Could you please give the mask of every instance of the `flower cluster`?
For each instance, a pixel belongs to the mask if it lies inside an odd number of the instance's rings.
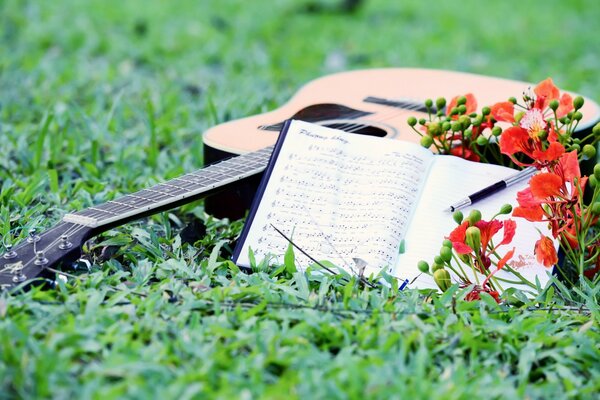
[[[541,171],[532,177],[527,188],[517,194],[518,205],[513,212],[513,217],[521,217],[533,222],[543,221],[548,223],[553,237],[557,239],[571,267],[575,267],[576,271],[566,271],[566,266],[562,264],[563,277],[584,276],[594,279],[600,270],[600,235],[597,226],[600,209],[598,180],[600,176],[600,165],[596,165],[594,173],[589,179],[581,174],[579,162],[594,158],[596,153],[595,145],[600,135],[600,125],[596,125],[586,137],[574,139],[574,133],[582,117],[580,110],[584,102],[582,97],[571,98],[566,92],[562,94],[549,78],[535,86],[533,93],[524,95],[522,105],[514,99],[492,105],[491,110],[492,117],[498,121],[508,122],[512,125],[503,131],[499,138],[499,149],[519,166],[532,166]],[[542,234],[534,249],[537,260],[547,266],[558,264],[558,257],[552,240]],[[590,198],[584,198],[587,186],[593,191]]]
[[[451,99],[447,106],[444,98],[437,99],[433,109],[433,101],[428,99],[425,103],[428,113],[428,119],[423,118],[418,120],[414,117],[408,118],[408,123],[416,133],[421,136],[421,145],[427,148],[433,147],[439,154],[450,154],[473,161],[480,161],[484,162],[499,161],[499,152],[493,148],[493,158],[484,150],[490,150],[487,146],[491,137],[499,135],[501,131],[500,127],[495,127],[495,122],[491,116],[491,110],[488,106],[483,108],[481,114],[476,113],[477,107],[477,102],[473,94],[469,93],[462,96],[457,96]],[[419,124],[419,130],[415,127]]]
[[[546,79],[533,88],[532,92],[523,94],[522,103],[513,98],[482,109],[481,114],[476,114],[477,102],[471,94],[452,99],[444,112],[445,99],[437,99],[435,114],[429,112],[429,119],[409,118],[408,123],[421,137],[421,144],[428,148],[432,146],[440,153],[456,155],[474,161],[503,163],[508,159],[515,166],[536,168],[539,172],[531,178],[526,189],[517,194],[517,204],[511,216],[534,222],[547,222],[552,238],[542,234],[532,250],[537,260],[546,267],[557,265],[564,279],[571,284],[584,277],[600,281],[600,229],[598,224],[600,212],[600,164],[595,165],[593,174],[588,177],[581,173],[580,162],[595,159],[597,142],[600,138],[600,123],[585,136],[576,131],[583,116],[580,110],[585,99],[560,92],[551,79]],[[486,292],[496,298],[500,283],[494,275],[502,269],[510,271],[524,283],[532,286],[507,264],[514,253],[510,249],[500,258],[497,248],[509,244],[514,234],[514,221],[480,220],[475,212],[462,222],[462,214],[457,216],[459,225],[448,237],[443,248],[431,267],[425,262],[420,263],[420,270],[432,274],[440,289],[445,290],[451,285],[450,270],[461,286],[475,285],[466,299],[478,299],[481,292]],[[560,245],[567,260],[560,265],[555,245],[555,239]],[[503,238],[495,246],[490,238],[503,229]],[[428,99],[425,106],[430,110],[434,103]],[[480,283],[478,276],[484,277]]]
[[[512,212],[512,207],[507,204],[494,216],[488,221],[481,219],[481,213],[474,209],[465,220],[461,211],[455,212],[453,216],[458,225],[449,235],[444,242],[439,255],[435,257],[431,266],[425,261],[421,261],[418,266],[421,271],[432,275],[439,288],[444,291],[450,287],[452,274],[461,287],[472,287],[465,299],[470,300],[479,300],[481,291],[487,293],[499,302],[499,292],[502,288],[503,279],[495,276],[497,272],[503,270],[511,272],[511,282],[518,282],[531,287],[536,287],[513,268],[508,265],[516,249],[509,247],[515,234],[516,224],[512,219],[500,220],[496,218],[500,215]],[[496,235],[500,236],[500,241],[494,242]],[[503,256],[499,256],[502,251],[506,251]]]

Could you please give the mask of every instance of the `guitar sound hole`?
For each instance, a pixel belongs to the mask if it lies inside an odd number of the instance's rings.
[[[371,136],[381,137],[385,137],[388,133],[384,130],[373,126],[368,125],[347,123],[332,123],[330,124],[323,124],[324,126],[345,131],[350,133]]]

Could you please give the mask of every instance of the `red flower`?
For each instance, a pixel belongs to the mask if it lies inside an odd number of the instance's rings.
[[[534,252],[536,256],[537,261],[542,264],[546,267],[551,267],[558,262],[558,258],[554,244],[552,240],[546,236],[542,235],[540,240],[536,241]]]
[[[481,299],[480,294],[482,292],[488,293],[491,297],[492,296],[497,303],[500,303],[499,294],[497,291],[493,290],[489,287],[488,286],[484,287],[477,285],[466,295],[465,300],[470,301],[474,301],[479,300]]]
[[[544,110],[552,100],[559,100],[559,106],[556,111],[558,119],[566,115],[574,109],[572,99],[570,95],[566,93],[560,95],[560,91],[554,84],[551,78],[548,78],[541,82],[533,89],[537,97],[535,103],[535,107],[541,110]]]
[[[491,114],[496,121],[501,121],[505,122],[514,123],[515,122],[514,113],[514,103],[506,101],[508,102],[501,102],[497,103],[491,107]]]
[[[469,226],[469,222],[465,221],[451,232],[448,238],[452,243],[455,250],[459,254],[467,254],[471,253],[474,249],[473,249],[465,243],[466,235],[466,230]]]
[[[479,220],[475,225],[480,229],[481,237],[481,248],[486,249],[489,242],[496,233],[502,228],[503,224],[501,221],[495,220],[489,221]]]

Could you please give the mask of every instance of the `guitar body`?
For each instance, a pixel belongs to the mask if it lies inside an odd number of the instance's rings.
[[[303,86],[289,102],[277,109],[266,113],[220,124],[206,131],[203,136],[205,164],[209,164],[229,157],[255,151],[274,144],[277,140],[280,124],[287,119],[294,118],[348,130],[361,134],[368,134],[389,138],[417,142],[421,139],[408,126],[406,121],[409,116],[419,116],[422,104],[427,98],[434,99],[444,97],[448,100],[455,96],[473,92],[477,100],[479,108],[503,101],[512,96],[517,97],[533,88],[533,84],[524,82],[451,71],[401,68],[348,71],[318,78]],[[249,207],[260,179],[257,175],[242,182],[238,185],[206,200],[206,211],[218,217],[241,218]],[[579,126],[580,131],[590,130],[600,118],[600,107],[587,97],[582,110],[584,117]]]

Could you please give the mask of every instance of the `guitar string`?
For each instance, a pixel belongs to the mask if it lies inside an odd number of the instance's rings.
[[[410,107],[405,107],[400,110],[396,109],[394,112],[380,113],[380,117],[375,122],[381,122],[397,117],[412,111],[415,111],[422,106],[416,104]],[[62,241],[62,236],[71,236],[88,227],[77,223],[71,223],[72,225],[61,236],[61,238],[56,239],[46,246],[42,251],[44,253],[49,249],[55,246]],[[127,196],[133,196],[145,190],[149,191],[158,186],[168,184],[174,180],[182,180],[186,185],[189,184],[196,188],[199,182],[188,181],[180,179],[187,175],[193,175],[198,172],[202,172],[204,169],[201,169],[182,176],[130,194],[117,198],[116,201]],[[122,204],[113,204],[105,210],[101,209],[98,211],[93,210],[89,215],[84,216],[94,218],[100,217],[104,214],[111,213],[121,210],[125,206]],[[362,123],[347,123],[336,127],[336,129],[343,130],[348,133],[355,133],[369,125]],[[152,202],[156,200],[164,199],[166,194],[167,196],[171,194],[155,191],[155,194],[151,194],[150,197],[142,197]],[[267,148],[263,148],[255,152],[244,154],[250,157],[258,155]],[[356,112],[348,115],[349,118],[364,116],[364,112]],[[28,267],[35,259],[27,262],[22,268]],[[187,189],[179,187],[175,185],[170,185],[182,190],[187,191]],[[260,159],[251,161],[268,161],[268,156],[266,160]],[[131,209],[140,209],[131,205]],[[93,206],[82,211],[91,210]],[[109,204],[111,201],[99,205]],[[212,164],[218,166],[222,163]]]

